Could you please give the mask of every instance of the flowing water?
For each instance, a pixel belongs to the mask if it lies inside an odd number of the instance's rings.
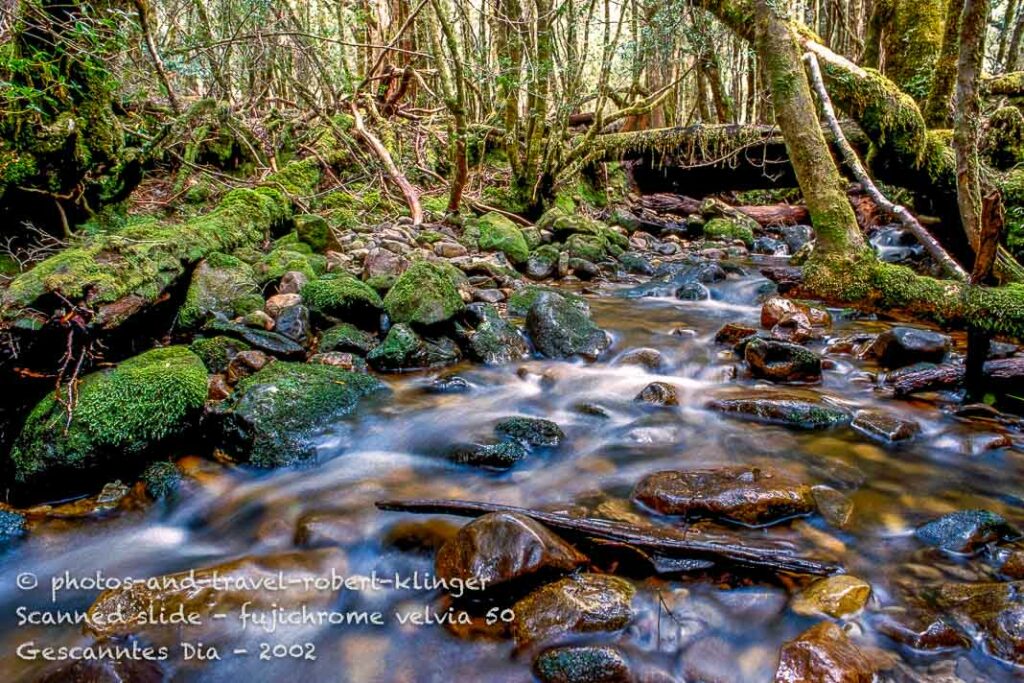
[[[271,473],[213,470],[174,503],[38,532],[0,558],[3,669],[5,681],[32,680],[50,664],[24,661],[12,655],[21,642],[57,645],[90,643],[80,625],[16,626],[16,608],[86,610],[97,590],[64,591],[52,602],[48,587],[53,576],[150,576],[212,565],[239,557],[291,551],[299,518],[323,512],[343,547],[347,575],[431,573],[432,553],[404,551],[388,540],[392,526],[422,518],[374,509],[376,500],[413,497],[458,498],[632,519],[648,515],[628,502],[631,488],[643,475],[656,470],[734,464],[768,465],[845,492],[855,505],[852,523],[844,531],[831,528],[818,515],[765,529],[735,529],[743,538],[779,540],[808,555],[843,562],[847,571],[870,582],[874,592],[866,611],[850,620],[853,630],[895,652],[927,681],[954,669],[963,680],[1018,680],[1011,669],[976,648],[928,655],[902,650],[875,631],[872,616],[900,603],[901,588],[945,581],[981,581],[992,571],[976,561],[944,558],[913,539],[914,525],[959,508],[986,508],[1024,525],[1024,466],[1019,435],[1003,436],[998,425],[957,419],[941,400],[898,403],[879,392],[871,363],[849,355],[834,355],[821,385],[805,388],[847,408],[876,407],[920,422],[923,433],[909,445],[886,448],[847,428],[815,433],[729,420],[703,408],[706,400],[727,389],[752,394],[774,389],[746,376],[737,358],[713,341],[715,331],[728,321],[757,325],[765,279],[749,274],[711,285],[711,301],[621,297],[625,285],[608,285],[586,292],[596,322],[614,335],[614,347],[601,362],[590,364],[536,360],[494,368],[467,365],[427,374],[389,376],[392,397],[369,406],[325,436],[316,467]],[[531,681],[529,654],[515,652],[510,640],[455,635],[446,626],[400,624],[393,614],[447,609],[438,591],[382,589],[342,592],[334,608],[382,612],[385,625],[290,626],[269,634],[255,626],[205,627],[196,638],[175,633],[172,640],[203,640],[219,647],[222,660],[175,663],[170,674],[175,681]],[[685,681],[770,681],[781,645],[820,619],[798,616],[786,608],[791,587],[785,580],[719,575],[672,579],[636,577],[635,619],[620,634],[594,634],[587,642],[616,643],[630,656],[635,672],[660,671]],[[535,453],[510,471],[498,473],[448,463],[441,454],[453,443],[488,439],[495,420],[512,414],[554,419],[568,435],[560,448]],[[643,386],[658,379],[678,387],[678,408],[652,408],[632,401]],[[657,373],[615,362],[616,355],[636,347],[654,347],[664,355],[665,367]],[[260,642],[315,643],[315,661],[291,657],[259,660]],[[426,391],[433,377],[454,371],[471,383],[468,393],[440,394]],[[836,312],[832,336],[883,330],[887,323],[848,318]],[[12,579],[27,571],[41,582],[36,590],[19,590]],[[984,451],[985,443],[1017,438],[1016,446]]]

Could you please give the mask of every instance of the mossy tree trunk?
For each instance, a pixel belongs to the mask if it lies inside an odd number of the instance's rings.
[[[941,50],[935,68],[929,93],[924,106],[924,115],[927,126],[934,128],[949,128],[951,121],[951,101],[956,80],[959,46],[960,20],[964,5],[964,0],[949,0],[948,4]]]

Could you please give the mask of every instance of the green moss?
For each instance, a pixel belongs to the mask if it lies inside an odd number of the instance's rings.
[[[250,345],[243,341],[223,336],[197,338],[190,344],[189,349],[200,358],[204,365],[210,373],[221,373],[225,371],[231,359],[241,351],[251,349]]]
[[[706,223],[704,227],[704,234],[706,238],[713,240],[721,240],[726,241],[739,240],[743,241],[748,248],[752,245],[754,238],[753,232],[749,226],[740,224],[729,219],[723,218],[713,218]],[[819,228],[816,223],[815,228]]]
[[[331,191],[320,197],[315,207],[326,219],[331,226],[342,230],[357,229],[391,220],[406,212],[377,189],[365,184],[353,183],[344,190]]]
[[[182,473],[171,461],[159,461],[149,465],[142,474],[140,478],[148,495],[155,500],[160,500],[174,497],[177,493],[183,480]]]
[[[610,246],[607,240],[602,235],[593,235],[578,233],[569,236],[565,243],[566,248],[572,257],[583,259],[595,263],[604,259],[608,254]]]
[[[207,394],[207,371],[201,359],[185,347],[173,346],[152,350],[125,361],[114,368],[89,374],[79,384],[78,395],[70,423],[64,406],[49,394],[32,411],[10,454],[16,482],[26,483],[57,470],[64,472],[94,469],[105,464],[121,464],[130,467],[144,463],[140,458],[162,441],[185,431],[204,404]]]
[[[479,249],[486,251],[497,251],[505,254],[509,261],[515,264],[523,263],[529,255],[529,247],[521,231],[511,220],[495,212],[490,212],[475,219],[467,220],[463,238],[473,240]]]
[[[589,306],[582,297],[567,291],[561,291],[546,287],[535,285],[529,285],[519,289],[509,297],[507,305],[508,313],[513,316],[524,317],[540,295],[546,292],[553,292],[558,294],[582,311],[589,312]]]
[[[465,306],[451,273],[445,266],[425,261],[419,261],[414,263],[400,276],[384,299],[383,304],[393,322],[431,325],[448,320],[463,310]]]
[[[364,355],[370,352],[379,343],[376,336],[347,323],[343,323],[334,326],[324,331],[319,342],[318,351],[322,353],[336,351],[358,353]]]
[[[326,263],[312,254],[305,254],[295,250],[289,244],[274,249],[253,266],[257,281],[262,286],[281,279],[285,273],[292,271],[302,272],[309,279],[314,279],[326,269]]]
[[[1000,184],[1005,210],[1006,245],[1018,260],[1024,259],[1024,170],[1020,169],[1009,172],[1001,181]]]
[[[1000,169],[1009,169],[1024,161],[1024,116],[1018,108],[1013,106],[1004,106],[995,111],[988,120],[988,126],[985,133],[982,151],[985,157],[993,167]]]
[[[378,293],[365,283],[347,274],[331,274],[320,279],[309,282],[301,290],[303,300],[312,312],[327,316],[341,318],[369,319],[375,316],[383,308],[383,303]]]
[[[314,252],[321,253],[325,252],[331,243],[333,236],[326,220],[319,216],[307,214],[294,217],[295,231],[298,239],[311,248]]]
[[[231,317],[245,314],[254,310],[255,299],[259,301],[255,308],[262,308],[263,300],[259,294],[252,267],[232,256],[215,252],[201,262],[194,273],[183,304],[178,315],[178,323],[187,329],[198,327],[214,314]]]

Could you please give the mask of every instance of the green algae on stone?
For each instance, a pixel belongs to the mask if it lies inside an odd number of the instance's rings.
[[[322,253],[326,251],[331,243],[333,236],[326,220],[319,216],[311,214],[302,214],[294,217],[295,231],[299,240],[310,247],[315,253]]]
[[[261,286],[281,279],[285,273],[293,271],[300,272],[312,281],[326,270],[326,262],[316,255],[296,250],[296,244],[285,244],[274,249],[260,259],[253,267],[258,281]]]
[[[387,388],[379,380],[366,374],[347,371],[330,365],[313,363],[306,364],[279,361],[268,365],[256,373],[240,381],[232,395],[215,408],[211,417],[220,446],[234,459],[261,468],[288,466],[307,461],[315,455],[315,438],[339,419],[350,414],[362,399]]]
[[[513,264],[519,264],[525,262],[529,255],[529,246],[522,232],[511,220],[496,212],[490,212],[475,219],[467,220],[466,234],[467,238],[474,241],[480,250],[502,252]]]
[[[375,316],[383,307],[383,302],[377,292],[367,284],[346,273],[332,273],[306,284],[301,291],[304,303],[308,306],[311,312],[325,316],[347,319],[367,320]]]
[[[360,329],[349,323],[342,323],[331,327],[324,331],[320,339],[318,349],[319,353],[334,352],[350,352],[365,355],[378,345],[379,341],[375,335]]]
[[[232,358],[240,352],[251,348],[249,344],[244,341],[224,336],[214,336],[195,339],[188,348],[200,358],[207,369],[211,373],[220,373],[226,371],[228,364]]]
[[[158,461],[152,463],[145,469],[140,478],[145,488],[147,494],[155,500],[171,498],[177,493],[183,479],[182,473],[174,463],[167,461]]]
[[[446,321],[464,310],[465,305],[453,279],[445,267],[428,261],[419,261],[412,264],[398,279],[387,294],[383,301],[383,306],[393,322],[415,324],[427,326]]]
[[[748,248],[752,245],[754,238],[753,232],[749,226],[743,225],[726,218],[713,218],[706,223],[704,227],[704,236],[710,240],[720,240],[724,241],[741,240]]]
[[[178,322],[186,329],[200,325],[209,317],[219,315],[230,317],[246,314],[255,308],[262,308],[262,298],[258,294],[258,289],[252,267],[235,257],[215,252],[202,261],[195,270],[183,304],[179,310]],[[253,304],[252,295],[256,295],[261,303],[258,307]]]
[[[589,314],[589,306],[584,298],[571,292],[558,290],[538,285],[528,285],[519,289],[510,296],[507,303],[508,313],[513,316],[524,317],[537,299],[545,292],[553,292],[563,297],[584,313]]]
[[[207,371],[200,358],[182,345],[154,349],[129,359],[111,369],[97,371],[85,376],[79,384],[77,400],[69,424],[67,410],[52,394],[45,397],[31,412],[11,451],[15,482],[21,484],[35,482],[54,472],[72,474],[106,466],[140,470],[145,461],[142,457],[165,439],[181,434],[189,428],[203,406],[207,395]]]
[[[372,350],[367,356],[367,360],[372,367],[378,371],[391,372],[420,369],[447,365],[457,362],[461,355],[457,346],[451,340],[444,337],[436,339],[426,339],[417,334],[408,324],[400,323],[393,326],[383,342]]]

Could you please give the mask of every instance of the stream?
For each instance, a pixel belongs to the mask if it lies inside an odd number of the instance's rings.
[[[40,581],[37,590],[20,590],[12,579],[0,583],[4,681],[34,681],[54,663],[24,660],[14,654],[26,640],[53,646],[89,644],[80,625],[17,625],[17,610],[85,610],[96,599],[98,589],[64,590],[51,600],[50,580],[70,572],[77,576],[146,577],[295,549],[297,532],[326,535],[342,551],[346,575],[432,574],[434,551],[418,547],[417,538],[445,528],[430,517],[378,511],[373,502],[384,499],[460,498],[617,519],[672,524],[629,501],[632,488],[646,473],[734,464],[769,467],[816,484],[828,484],[852,500],[854,513],[845,529],[832,528],[819,514],[764,528],[729,528],[741,538],[778,541],[807,556],[841,562],[849,573],[872,584],[868,607],[845,621],[853,633],[901,658],[896,680],[1018,681],[1021,672],[976,646],[925,653],[900,646],[878,630],[878,618],[903,604],[903,592],[951,581],[995,581],[995,570],[977,559],[940,553],[915,539],[916,526],[955,510],[984,508],[1024,527],[1024,454],[1021,436],[991,421],[956,417],[948,396],[896,402],[880,390],[874,363],[848,353],[829,352],[822,383],[785,391],[816,395],[851,411],[872,407],[921,424],[921,434],[899,446],[881,444],[847,427],[814,432],[734,420],[705,409],[705,402],[726,390],[752,395],[780,390],[748,376],[739,360],[713,337],[726,322],[758,326],[762,294],[769,285],[750,261],[739,263],[745,273],[710,285],[709,301],[623,296],[635,283],[574,286],[588,299],[595,323],[612,334],[614,344],[597,363],[531,360],[496,368],[465,364],[433,372],[383,376],[393,395],[366,405],[322,438],[317,466],[265,473],[207,465],[178,499],[96,521],[53,523],[0,556],[0,571],[9,579],[29,572]],[[384,624],[286,625],[271,633],[253,624],[208,625],[187,639],[218,647],[221,660],[171,658],[164,666],[173,681],[475,681],[532,681],[531,655],[479,629],[399,622],[397,615],[447,610],[439,590],[384,588],[343,592],[332,605],[336,610],[381,612]],[[772,681],[782,644],[822,619],[795,614],[788,606],[792,586],[786,578],[720,574],[631,578],[637,587],[632,620],[621,632],[588,634],[581,642],[616,645],[628,656],[638,681]],[[507,472],[494,472],[451,463],[442,454],[454,443],[486,440],[497,420],[516,414],[556,421],[567,436],[559,447],[538,450]],[[835,310],[829,339],[884,330],[892,324]],[[677,388],[679,406],[655,407],[632,399],[653,380],[669,383]],[[259,657],[261,642],[313,643],[316,657]],[[655,370],[616,361],[623,352],[643,347],[660,350],[663,365]],[[453,394],[430,391],[435,377],[456,373],[468,382],[469,390]]]

